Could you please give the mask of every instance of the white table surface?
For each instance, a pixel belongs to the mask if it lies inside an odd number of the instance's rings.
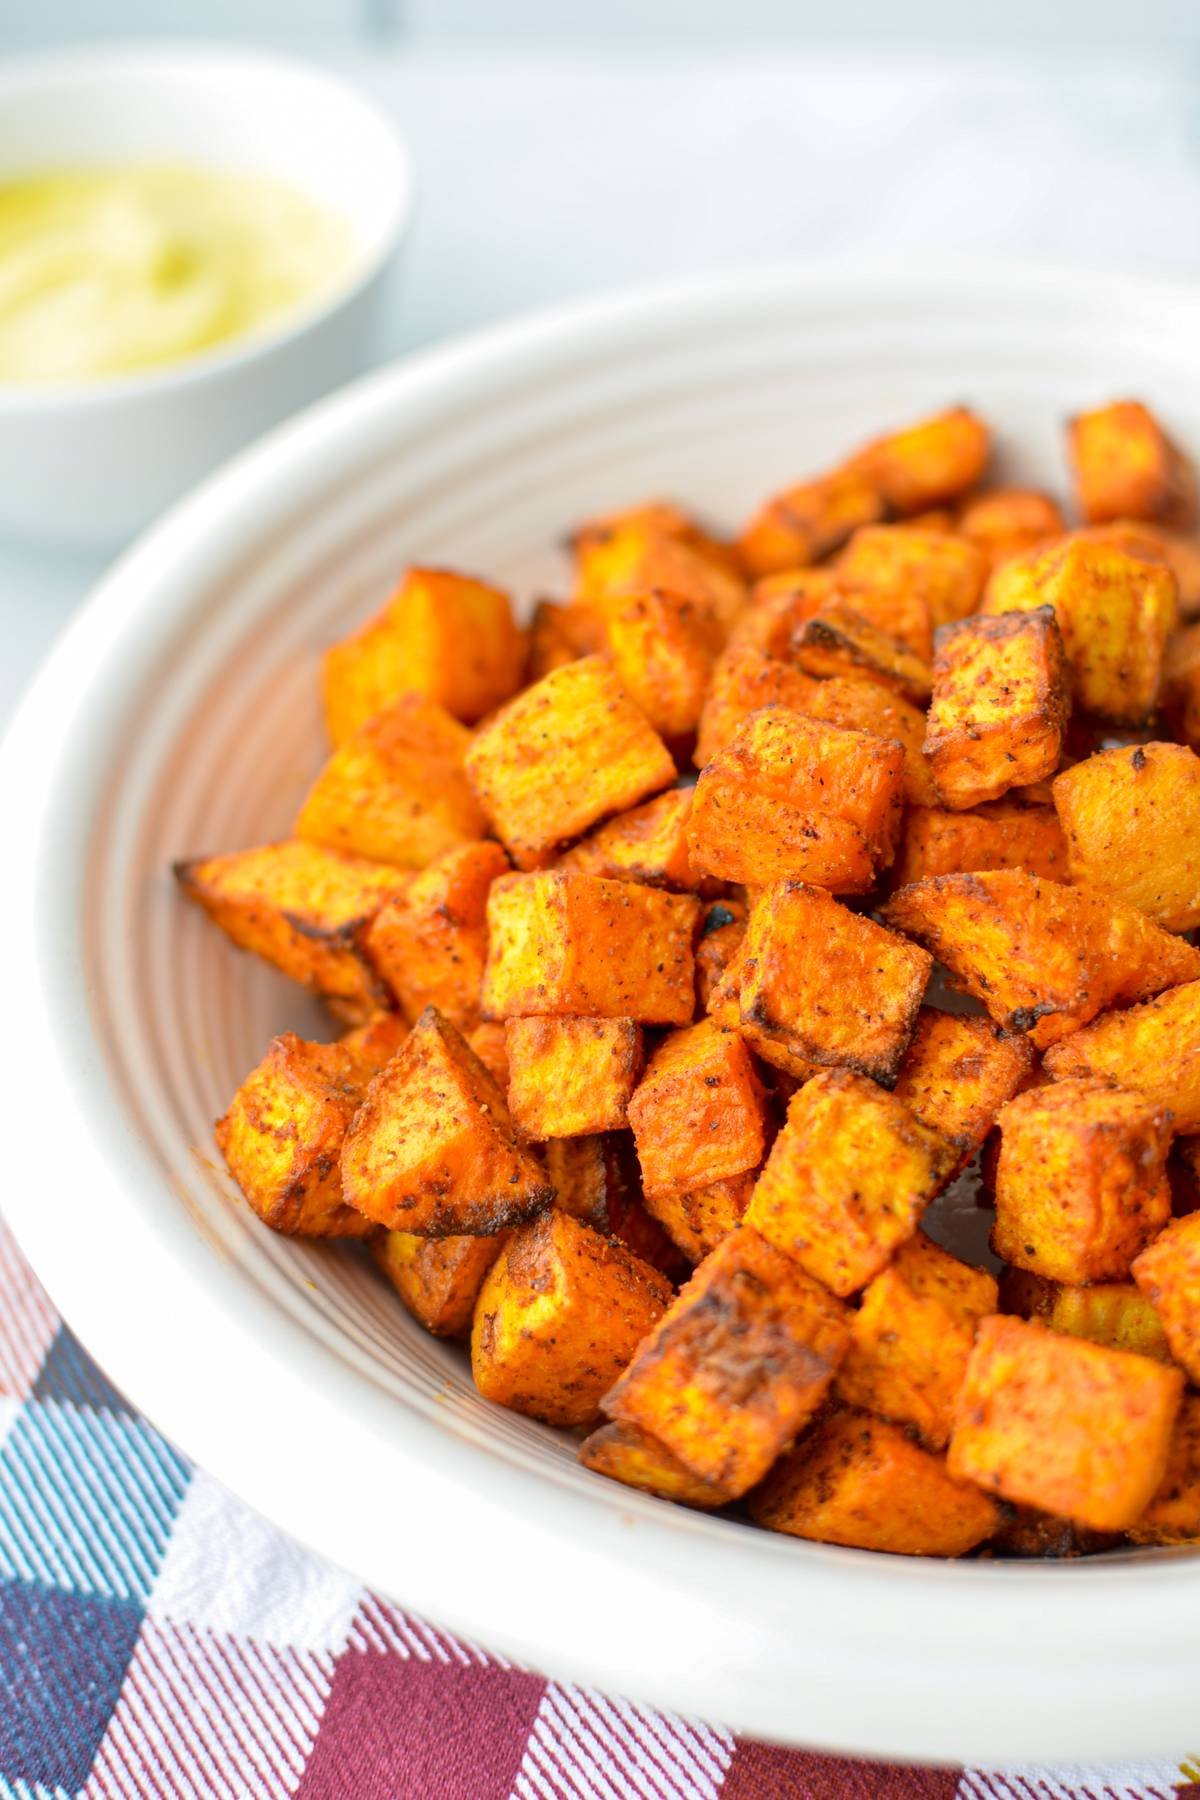
[[[850,251],[926,254],[950,251],[1076,258],[1111,267],[1200,272],[1200,69],[1150,60],[1093,61],[1061,55],[1024,63],[781,54],[771,57],[533,59],[430,52],[367,57],[341,51],[323,60],[357,79],[393,111],[415,154],[419,205],[388,338],[393,354],[530,306],[644,279],[751,260]],[[9,712],[52,638],[109,559],[0,541],[0,719]]]

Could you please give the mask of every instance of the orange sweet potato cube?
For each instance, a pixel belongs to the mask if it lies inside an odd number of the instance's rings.
[[[701,906],[694,896],[671,894],[626,881],[610,881],[589,875],[556,871],[503,877],[492,885],[488,901],[489,954],[483,982],[483,1011],[492,1018],[544,1015],[571,1015],[632,1019],[638,1023],[666,1025],[690,1023],[694,1012],[694,966],[692,942]]]
[[[779,658],[750,645],[731,643],[716,662],[699,724],[694,761],[699,768],[705,766],[733,738],[742,722],[751,714],[770,705],[805,713],[812,695],[824,684]]]
[[[1200,925],[1200,757],[1182,744],[1150,743],[1131,747],[1105,750],[1062,772],[1053,784],[1054,803],[1067,841],[1071,882],[1098,890],[1141,911],[1170,930],[1183,931]]]
[[[485,1399],[556,1426],[588,1426],[597,1417],[599,1402],[663,1314],[672,1297],[668,1279],[622,1246],[607,1240],[572,1216],[556,1208],[512,1235],[486,1277],[476,1306],[471,1343],[472,1374]]]
[[[1160,1319],[1152,1304],[1131,1281],[1074,1286],[1049,1284],[1051,1291],[1048,1308],[1042,1316],[1053,1330],[1111,1347],[1168,1362],[1172,1361],[1169,1344]]]
[[[1170,1218],[1170,1192],[1165,1165],[1171,1137],[1171,1115],[1143,1098],[1091,1078],[1060,1081],[1021,1092],[998,1115],[1001,1138],[995,1185],[996,1218],[991,1247],[1006,1262],[1056,1281],[1076,1284],[1126,1279],[1133,1261]]]
[[[543,600],[535,603],[528,628],[528,647],[524,673],[525,684],[531,684],[541,680],[544,676],[584,655],[594,653],[603,646],[603,629],[601,621],[586,608]]]
[[[555,1196],[555,1205],[609,1238],[613,1238],[674,1281],[686,1276],[688,1263],[643,1203],[637,1161],[631,1135],[623,1130],[591,1136],[548,1140],[540,1150]]]
[[[506,855],[495,842],[483,841],[448,852],[411,880],[405,890],[381,908],[362,935],[366,954],[411,1023],[432,1005],[463,1033],[472,1031],[480,1019],[480,991],[487,950],[486,907],[491,883],[510,870]]]
[[[1032,611],[966,619],[939,630],[924,750],[942,803],[955,811],[995,800],[1012,788],[1039,782],[1057,770],[1070,709],[1069,676],[1062,641],[1051,607]]]
[[[408,1024],[397,1011],[380,1011],[369,1018],[362,1024],[343,1033],[338,1040],[339,1047],[354,1059],[362,1072],[363,1084],[395,1055],[407,1038],[409,1031]]]
[[[1133,1002],[1200,975],[1200,954],[1135,911],[1088,890],[1070,888],[1015,869],[933,877],[903,888],[881,909],[887,924],[918,939],[946,966],[957,984],[982,1002],[995,1022],[1006,1029],[1028,1033],[1036,1048],[1044,1049],[1078,1029],[1110,1004]]]
[[[743,942],[746,928],[747,909],[743,902],[731,899],[714,901],[704,912],[695,953],[698,1007],[707,1013],[712,994],[721,980],[730,961]]]
[[[693,864],[709,875],[730,881],[760,885],[793,876],[839,892],[863,892],[873,884],[876,868],[891,859],[899,829],[903,790],[904,754],[901,744],[864,732],[817,722],[777,707],[749,714],[724,749],[700,772],[687,829]]]
[[[1156,1308],[1175,1360],[1187,1371],[1192,1382],[1200,1385],[1200,1213],[1195,1212],[1171,1222],[1134,1262],[1132,1272],[1136,1284]]]
[[[746,1224],[728,1234],[698,1268],[602,1403],[604,1412],[614,1421],[639,1427],[663,1443],[688,1470],[734,1499],[756,1484],[822,1404],[847,1347],[849,1333],[842,1305]]]
[[[973,614],[983,594],[990,568],[987,554],[965,537],[905,525],[869,526],[856,532],[837,559],[838,575],[849,589],[883,596],[916,593],[926,602],[935,627]]]
[[[987,1018],[938,1011],[923,1006],[893,1090],[922,1124],[939,1134],[955,1151],[961,1167],[980,1149],[1002,1106],[1015,1094],[1033,1070],[1033,1051],[1026,1038],[1002,1031]]]
[[[1014,868],[1060,881],[1067,878],[1067,848],[1054,807],[1009,798],[967,810],[953,811],[934,807],[912,806],[905,815],[899,849],[892,875],[893,884],[900,886],[945,874]]]
[[[1064,533],[1067,526],[1061,510],[1050,496],[1036,490],[1000,487],[965,500],[958,517],[957,530],[984,551],[992,568],[1014,555],[1027,552]]]
[[[505,1240],[503,1233],[490,1236],[451,1236],[433,1239],[401,1231],[379,1232],[370,1245],[375,1262],[411,1314],[434,1336],[458,1338],[469,1333],[479,1291]]]
[[[633,509],[592,523],[576,534],[573,543],[577,561],[576,603],[593,608],[621,596],[659,589],[696,603],[697,608],[727,631],[745,605],[745,584],[734,556],[675,509],[655,505]]]
[[[1129,1537],[1138,1544],[1194,1544],[1200,1541],[1200,1394],[1190,1393],[1184,1396],[1176,1422],[1163,1480],[1146,1510],[1129,1529]]]
[[[1182,1374],[1149,1359],[1055,1333],[1038,1323],[994,1315],[981,1321],[959,1398],[949,1453],[950,1471],[1007,1500],[1075,1520],[1099,1531],[1125,1531],[1142,1515],[1162,1483],[1183,1387]]]
[[[689,1190],[664,1189],[645,1194],[646,1209],[690,1264],[698,1264],[740,1223],[748,1207],[757,1176],[756,1169],[742,1174],[717,1180],[702,1187]]]
[[[757,1169],[765,1153],[766,1098],[747,1047],[739,1037],[706,1020],[667,1035],[653,1054],[628,1108],[646,1195],[686,1192]]]
[[[606,650],[627,695],[664,739],[676,740],[696,731],[714,663],[722,648],[725,634],[719,621],[696,600],[657,588],[611,599],[602,606]]]
[[[750,1501],[751,1518],[767,1529],[810,1540],[902,1555],[953,1557],[963,1556],[998,1530],[1004,1516],[998,1504],[974,1486],[951,1476],[943,1459],[917,1447],[903,1429],[866,1413],[843,1407],[828,1414],[774,1470]]]
[[[856,677],[874,682],[922,706],[929,700],[932,679],[929,661],[896,633],[872,621],[853,595],[832,601],[799,629],[794,638],[794,656],[801,669],[816,677]]]
[[[990,450],[990,433],[982,420],[964,407],[956,407],[875,439],[854,455],[848,466],[867,479],[892,513],[908,516],[956,499],[978,484],[985,470]]]
[[[1075,416],[1068,425],[1068,446],[1074,470],[1080,510],[1092,522],[1125,519],[1145,519],[1186,530],[1197,524],[1197,486],[1194,468],[1147,406],[1138,401],[1125,399]]]
[[[515,1139],[504,1098],[490,1074],[452,1025],[431,1007],[421,1017],[401,1050],[370,1083],[345,1139],[342,1154],[342,1198],[378,1224],[423,1236],[489,1235],[537,1215],[548,1206],[554,1194],[540,1162]]]
[[[759,577],[797,568],[819,560],[844,542],[856,529],[881,519],[885,505],[874,483],[866,475],[848,467],[788,488],[767,501],[745,526],[738,540],[738,548],[742,563],[750,574]]]
[[[847,1070],[827,1070],[808,1081],[794,1096],[747,1209],[746,1222],[838,1296],[847,1297],[866,1285],[914,1233],[923,1211],[944,1182],[950,1166],[949,1146],[919,1122],[903,1103],[870,1080]]]
[[[1200,982],[1191,980],[1139,1005],[1106,1013],[1046,1052],[1044,1067],[1055,1080],[1090,1075],[1115,1082],[1172,1111],[1175,1129],[1182,1134],[1200,1132]]]
[[[386,991],[361,948],[360,933],[387,898],[402,891],[408,878],[394,868],[347,856],[323,846],[293,840],[229,854],[177,863],[175,874],[186,896],[201,906],[237,947],[255,953],[293,979],[365,1018],[387,1002]]]
[[[508,1070],[508,1104],[516,1130],[527,1139],[540,1140],[588,1135],[623,1128],[643,1064],[643,1029],[630,1019],[530,1016],[508,1019],[505,1029]]]
[[[771,656],[788,659],[795,631],[841,593],[842,585],[833,569],[800,567],[781,571],[763,578],[755,583],[747,606],[737,620],[728,641],[731,648],[754,648]]]
[[[508,595],[480,581],[449,571],[412,568],[382,610],[355,634],[328,649],[322,666],[327,731],[335,747],[344,743],[373,717],[405,693],[421,694],[464,722],[475,722],[511,696],[520,684],[525,656],[524,640],[514,621]]]
[[[556,867],[613,880],[627,880],[680,891],[711,892],[720,888],[693,868],[686,836],[694,791],[690,788],[674,788],[602,825],[558,859]]]
[[[943,1450],[950,1438],[955,1404],[980,1318],[997,1311],[997,1285],[993,1276],[955,1259],[919,1231],[895,1254],[894,1260],[869,1283],[851,1323],[852,1341],[836,1382],[839,1397],[847,1403],[914,1429],[927,1448]]]
[[[595,1430],[579,1448],[578,1459],[583,1466],[624,1484],[676,1502],[702,1508],[718,1507],[725,1503],[726,1496],[720,1488],[694,1475],[664,1446],[647,1433],[632,1425],[610,1423]]]
[[[508,1071],[505,1027],[503,1022],[484,1020],[466,1035],[468,1043],[503,1092],[507,1093]]]
[[[484,810],[519,868],[537,867],[606,816],[624,810],[675,781],[675,764],[660,738],[626,694],[609,663],[591,655],[557,669],[513,700],[479,730],[466,758],[467,773]]]
[[[925,715],[907,700],[872,681],[834,676],[811,682],[809,690],[792,709],[809,718],[895,740],[904,749],[904,798],[913,805],[933,805],[937,799],[923,752]]]

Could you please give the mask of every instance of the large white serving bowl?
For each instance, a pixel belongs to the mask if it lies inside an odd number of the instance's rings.
[[[1040,483],[1061,480],[1060,425],[1068,409],[1132,391],[1161,407],[1184,440],[1200,445],[1200,303],[1194,288],[1060,271],[922,266],[795,269],[717,279],[585,304],[492,331],[388,371],[312,411],[243,456],[171,515],[110,574],[73,624],[30,694],[0,756],[6,859],[0,902],[9,1011],[4,1209],[52,1298],[116,1383],[184,1450],[296,1536],[420,1613],[533,1665],[779,1740],[917,1758],[1094,1760],[1185,1752],[1194,1741],[1200,1657],[1200,1558],[1165,1553],[1061,1565],[914,1562],[797,1542],[653,1501],[578,1469],[567,1439],[478,1399],[461,1351],[424,1336],[362,1261],[273,1236],[251,1216],[214,1162],[210,1124],[274,1031],[309,1020],[289,985],[235,951],[173,891],[171,859],[283,834],[323,750],[314,676],[319,649],[374,607],[408,560],[446,561],[508,583],[523,598],[565,586],[558,541],[572,520],[650,495],[676,495],[730,527],[764,491],[826,464],[876,429],[965,398],[996,420],[1004,465]]]

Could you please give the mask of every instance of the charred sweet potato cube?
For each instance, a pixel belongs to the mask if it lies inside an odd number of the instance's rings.
[[[1200,1132],[1200,982],[1192,980],[1140,1005],[1106,1013],[1046,1052],[1045,1068],[1056,1080],[1090,1075],[1106,1079],[1145,1096],[1155,1105],[1171,1109],[1177,1132]]]
[[[1099,1531],[1125,1531],[1143,1514],[1163,1480],[1183,1386],[1183,1375],[1152,1360],[1052,1332],[1039,1323],[995,1315],[981,1322],[959,1396],[949,1454],[950,1471],[1005,1499],[1068,1518]]]
[[[876,485],[865,472],[843,467],[809,482],[792,486],[767,501],[746,525],[739,538],[738,548],[742,564],[752,576],[760,577],[800,567],[819,560],[838,547],[857,529],[881,519],[886,507]]]
[[[623,596],[604,603],[602,612],[607,653],[628,696],[664,739],[677,740],[696,730],[714,664],[723,646],[725,634],[719,621],[696,600],[658,588]]]
[[[779,1064],[803,1076],[813,1065],[844,1066],[886,1082],[894,1079],[912,1031],[933,961],[926,953],[862,915],[850,912],[822,890],[791,880],[765,889],[753,904],[742,950],[730,965],[709,1006],[712,1013],[736,994],[740,1030],[750,1029],[755,1047],[774,1061],[763,1044],[777,1047],[788,1059]]]
[[[699,724],[694,762],[702,768],[733,738],[743,720],[764,707],[777,706],[804,713],[813,694],[823,684],[783,660],[748,645],[730,644],[716,663]]]
[[[942,804],[959,811],[998,798],[1012,788],[1040,782],[1058,769],[1070,706],[1068,671],[1061,638],[1051,607],[1030,612],[971,618],[943,628],[938,635],[924,749]]]
[[[1014,1095],[1033,1069],[1033,1050],[1025,1038],[1002,1031],[986,1018],[922,1008],[893,1090],[924,1126],[935,1131],[955,1149],[960,1166],[971,1158],[982,1145],[1001,1107]]]
[[[1200,1394],[1190,1393],[1184,1396],[1177,1418],[1162,1482],[1146,1510],[1129,1529],[1129,1537],[1138,1544],[1184,1544],[1200,1542]]]
[[[887,923],[919,940],[947,967],[957,984],[982,1002],[995,1022],[1006,1029],[1028,1033],[1036,1048],[1044,1049],[1073,1033],[1109,1005],[1133,1002],[1200,975],[1200,954],[1135,911],[1088,890],[1072,888],[1013,869],[936,877],[902,888],[881,910]]]
[[[838,1296],[847,1297],[866,1285],[914,1233],[923,1211],[943,1183],[949,1168],[949,1146],[916,1119],[905,1104],[870,1080],[846,1070],[826,1070],[805,1084],[790,1101],[785,1125],[776,1138],[747,1210],[746,1222]]]
[[[773,1075],[786,1083],[800,1083],[812,1077],[823,1066],[803,1056],[788,1038],[774,1035],[742,1012],[741,995],[743,985],[754,972],[754,959],[747,954],[745,934],[729,958],[724,971],[713,985],[706,1004],[709,1018],[724,1029],[737,1032],[760,1059],[771,1067]]]
[[[851,1323],[852,1342],[837,1379],[838,1396],[847,1403],[913,1428],[927,1448],[942,1450],[949,1441],[956,1398],[963,1380],[978,1321],[998,1307],[995,1277],[955,1259],[919,1231],[896,1254],[893,1261],[869,1283]]]
[[[505,1240],[503,1233],[490,1236],[451,1236],[433,1239],[401,1231],[384,1231],[375,1236],[370,1247],[376,1263],[399,1296],[407,1310],[434,1336],[457,1338],[468,1334],[480,1289]]]
[[[287,1033],[273,1039],[262,1062],[243,1082],[225,1115],[215,1124],[216,1139],[232,1175],[255,1212],[266,1224],[283,1233],[311,1236],[363,1236],[372,1223],[342,1201],[339,1160],[348,1126],[360,1102],[366,1076],[364,1064],[340,1044],[317,1044]]]
[[[406,693],[421,694],[467,724],[476,721],[509,698],[520,684],[525,656],[524,638],[515,624],[508,595],[480,581],[450,571],[412,568],[382,610],[356,633],[327,650],[322,670],[328,735],[335,746],[343,744],[373,717]]]
[[[624,1484],[683,1504],[704,1508],[718,1507],[725,1503],[726,1496],[720,1488],[694,1475],[661,1443],[634,1425],[607,1424],[594,1431],[579,1448],[578,1459],[583,1466]]]
[[[694,602],[699,610],[728,631],[744,606],[747,591],[735,558],[675,510],[652,506],[632,510],[585,528],[574,540],[577,563],[576,603],[591,608],[620,596],[659,589]]]
[[[1106,750],[1062,772],[1053,783],[1054,802],[1067,842],[1072,883],[1094,888],[1140,910],[1170,930],[1183,931],[1200,925],[1200,757],[1182,744],[1150,743],[1130,748]]]
[[[849,467],[869,481],[889,511],[906,517],[951,501],[976,486],[986,469],[990,448],[990,433],[982,420],[964,407],[956,407],[871,441],[850,460]]]
[[[1134,1262],[1132,1272],[1139,1289],[1149,1299],[1158,1314],[1175,1360],[1186,1370],[1192,1382],[1200,1385],[1200,1212],[1172,1221]]]
[[[683,1191],[672,1189],[646,1193],[645,1207],[690,1264],[698,1264],[740,1223],[746,1212],[756,1180],[756,1169],[742,1174],[717,1180],[702,1187]]]
[[[646,1195],[685,1192],[757,1169],[765,1152],[766,1097],[747,1047],[739,1037],[706,1020],[667,1035],[653,1054],[628,1108]]]
[[[614,1238],[674,1281],[686,1277],[687,1261],[643,1204],[636,1155],[630,1133],[623,1130],[586,1137],[547,1140],[540,1150],[555,1196],[555,1206],[586,1223],[605,1237]]]
[[[673,788],[650,801],[616,817],[559,857],[556,867],[613,880],[628,880],[679,891],[713,892],[715,884],[693,869],[686,836],[694,791],[690,788]]]
[[[626,694],[610,665],[603,658],[588,656],[556,670],[507,705],[478,732],[465,760],[468,776],[484,810],[519,868],[534,868],[606,816],[625,809],[675,781],[675,764],[658,735]]]
[[[491,883],[509,871],[508,860],[500,846],[487,840],[449,851],[414,878],[402,893],[384,905],[366,929],[362,940],[367,954],[409,1021],[416,1021],[430,1004],[462,1032],[472,1031],[480,1019],[480,991],[487,951],[486,909]]]
[[[455,1029],[431,1006],[421,1017],[401,1050],[371,1082],[347,1134],[342,1153],[342,1198],[378,1224],[422,1236],[489,1235],[537,1215],[549,1205],[554,1193],[538,1160],[516,1142],[504,1098],[491,1075]]]
[[[711,995],[745,936],[747,909],[742,902],[734,900],[718,900],[705,910],[695,951],[698,1006],[707,1012]]]
[[[695,896],[671,894],[626,881],[610,881],[588,875],[555,871],[500,878],[491,888],[488,901],[488,957],[483,986],[483,1012],[493,1018],[545,1015],[570,1015],[633,1019],[637,1023],[667,1025],[689,1023],[695,1010],[692,941],[701,906]]]
[[[945,874],[1015,868],[1060,881],[1067,878],[1067,852],[1062,830],[1053,807],[1009,798],[971,809],[955,811],[913,805],[905,815],[899,850],[891,879],[899,886]]]
[[[1133,1260],[1170,1218],[1170,1192],[1164,1165],[1171,1138],[1170,1114],[1142,1097],[1087,1077],[1054,1083],[1020,1093],[1001,1110],[998,1121],[1001,1137],[995,1189],[996,1219],[991,1238],[995,1253],[1009,1263],[1059,1282],[1119,1281],[1127,1277]]]
[[[1194,468],[1147,406],[1136,400],[1122,400],[1075,416],[1068,425],[1068,446],[1075,474],[1078,502],[1085,518],[1092,522],[1122,519],[1143,519],[1182,529],[1192,528],[1197,520],[1197,486]]]
[[[869,620],[853,598],[830,601],[821,612],[802,626],[794,638],[794,656],[801,669],[816,677],[856,677],[876,683],[922,706],[928,701],[931,690],[930,663],[899,636]]]
[[[713,877],[759,885],[794,876],[838,892],[863,892],[873,884],[876,868],[891,859],[899,828],[903,791],[904,751],[896,741],[807,719],[778,707],[752,713],[700,774],[687,827],[692,863]]]
[[[1096,1532],[1070,1521],[1030,1508],[1009,1506],[1007,1519],[988,1542],[988,1554],[1000,1558],[1061,1560],[1096,1554],[1117,1547],[1121,1541],[1121,1533]]]
[[[1036,490],[1008,488],[990,490],[965,501],[958,516],[957,530],[983,550],[992,568],[1014,555],[1036,548],[1066,531],[1066,523],[1056,502],[1048,495]]]
[[[379,862],[417,870],[450,849],[483,836],[486,822],[467,780],[463,763],[471,733],[440,706],[415,694],[405,694],[367,722],[334,751],[303,803],[294,828],[298,837]]]
[[[814,1541],[903,1555],[951,1557],[963,1556],[997,1531],[1003,1517],[1000,1506],[975,1486],[951,1476],[944,1460],[918,1447],[903,1429],[867,1413],[843,1407],[828,1414],[774,1470],[750,1500],[751,1518],[767,1529]]]
[[[643,1063],[642,1028],[627,1018],[529,1017],[508,1019],[505,1029],[509,1075],[508,1102],[514,1125],[522,1136],[535,1140],[590,1135],[623,1127]]]
[[[839,579],[828,601],[813,613],[812,618],[843,620],[843,629],[852,616],[886,640],[890,659],[892,644],[899,644],[905,654],[917,658],[924,677],[933,656],[935,618],[932,608],[921,592],[907,587],[882,588],[860,587]],[[800,654],[809,621],[804,621],[793,633],[790,654]],[[863,646],[869,648],[868,640],[863,638]]]
[[[486,1277],[477,1303],[471,1341],[472,1372],[479,1391],[487,1399],[550,1424],[566,1427],[590,1425],[597,1416],[601,1399],[663,1314],[673,1294],[668,1279],[621,1245],[607,1240],[577,1219],[556,1208],[512,1235]]]
[[[1131,1281],[1081,1286],[1053,1286],[1049,1305],[1044,1317],[1051,1329],[1110,1347],[1168,1362],[1172,1360],[1168,1341],[1161,1322],[1151,1303]]]
[[[244,851],[178,863],[174,872],[186,896],[201,906],[237,947],[254,953],[315,992],[345,1003],[346,1010],[365,1018],[387,1003],[386,991],[361,948],[360,933],[387,898],[402,891],[408,878],[397,869],[342,854],[322,846],[291,840]]]
[[[986,554],[966,538],[912,526],[870,526],[855,533],[838,558],[837,572],[849,588],[881,595],[914,593],[928,605],[934,627],[961,619],[974,612],[982,596],[990,567]]]
[[[734,1499],[756,1484],[822,1404],[847,1347],[849,1334],[843,1307],[815,1281],[745,1224],[726,1236],[681,1291],[603,1402],[604,1413],[619,1423],[638,1426],[663,1443],[687,1469]]]

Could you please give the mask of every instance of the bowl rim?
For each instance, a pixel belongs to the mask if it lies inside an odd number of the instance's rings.
[[[919,263],[850,259],[705,275],[579,301],[485,329],[367,377],[269,434],[172,509],[103,579],[54,649],[0,744],[0,805],[29,855],[0,882],[0,938],[25,949],[10,960],[12,1015],[23,1027],[5,1090],[12,1130],[5,1209],[17,1239],[64,1317],[128,1397],[204,1468],[321,1555],[347,1559],[414,1610],[534,1666],[549,1653],[556,1673],[724,1723],[762,1737],[796,1741],[788,1695],[805,1692],[804,1739],[832,1749],[950,1761],[1078,1760],[1084,1728],[1093,1760],[1187,1750],[1184,1698],[1194,1690],[1200,1557],[1135,1554],[1077,1564],[924,1563],[791,1541],[622,1492],[599,1480],[585,1493],[486,1453],[407,1408],[398,1434],[396,1405],[276,1310],[240,1269],[215,1285],[208,1260],[180,1252],[193,1229],[179,1206],[139,1212],[132,1195],[162,1192],[161,1178],[115,1110],[89,1005],[79,944],[86,848],[106,761],[96,748],[124,717],[143,676],[209,582],[337,477],[394,439],[398,420],[470,395],[474,382],[621,353],[622,342],[770,300],[797,304],[849,295],[932,296],[961,307],[1000,282],[1019,300],[1089,291],[1097,272],[1044,264],[922,258]],[[352,1533],[331,1529],[328,1495],[305,1489],[306,1435],[320,1414],[322,1455],[334,1468],[371,1465],[404,1495],[405,1544],[372,1507],[354,1508]],[[1188,281],[1103,275],[1107,293],[1161,321],[1196,321],[1200,288]],[[188,1348],[217,1331],[237,1381],[212,1382]],[[46,1144],[89,1190],[47,1205]],[[697,1579],[714,1529],[727,1534],[729,1572]],[[464,1536],[474,1503],[487,1511],[487,1529]],[[262,1432],[259,1400],[278,1428]],[[575,1595],[589,1605],[583,1631]]]
[[[41,52],[34,51],[0,59],[0,111],[12,95],[75,79],[91,83],[110,74],[151,73],[168,80],[174,75],[220,75],[233,69],[313,85],[357,110],[378,136],[390,159],[390,166],[372,165],[373,178],[388,183],[391,197],[388,214],[369,245],[364,245],[343,280],[282,314],[279,323],[149,370],[87,380],[60,382],[0,383],[0,417],[94,410],[182,394],[208,381],[237,373],[271,353],[287,349],[350,307],[376,282],[411,226],[417,193],[413,157],[392,116],[357,84],[304,59],[271,50],[202,39],[157,40],[149,39]]]

